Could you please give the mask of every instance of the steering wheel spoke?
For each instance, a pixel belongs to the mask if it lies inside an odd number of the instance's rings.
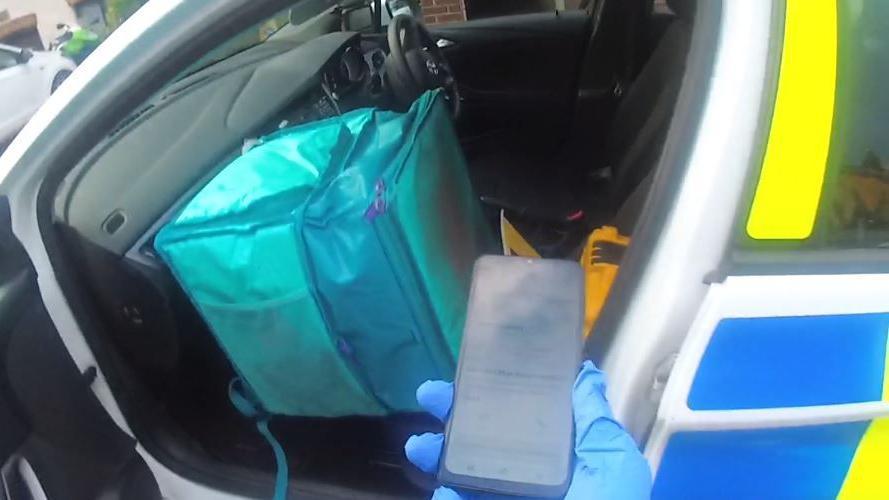
[[[402,106],[408,106],[425,91],[442,87],[446,92],[452,113],[455,117],[459,114],[460,100],[456,79],[442,52],[429,32],[421,22],[411,16],[399,15],[394,18],[388,28],[388,38],[390,53],[387,64],[391,65],[387,75],[393,95]]]

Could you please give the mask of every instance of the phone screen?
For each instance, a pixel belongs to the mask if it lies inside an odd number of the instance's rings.
[[[573,454],[572,388],[579,367],[583,306],[583,276],[578,264],[569,261],[485,256],[476,263],[457,373],[455,399],[448,430],[442,467],[449,476],[464,476],[493,480],[485,489],[510,493],[526,493],[514,486],[490,487],[501,482],[520,483],[548,487],[566,486]]]

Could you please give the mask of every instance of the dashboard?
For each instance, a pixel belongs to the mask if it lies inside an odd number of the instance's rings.
[[[387,55],[380,43],[373,41],[356,39],[347,44],[326,63],[321,71],[320,81],[317,87],[285,109],[277,124],[278,128],[304,123],[334,116],[361,107],[373,106],[385,108],[391,105],[385,86],[385,64]]]
[[[57,195],[54,210],[56,220],[90,243],[120,256],[144,257],[154,234],[190,196],[242,150],[247,142],[289,126],[330,117],[364,106],[391,107],[385,84],[385,41],[349,32],[333,32],[301,42],[281,40],[262,43],[172,83],[127,118],[66,177]]]
[[[387,54],[373,42],[359,42],[346,47],[340,56],[324,72],[323,83],[328,87],[335,97],[341,94],[351,92],[358,87],[364,87],[371,96],[380,96],[383,92],[384,66]]]

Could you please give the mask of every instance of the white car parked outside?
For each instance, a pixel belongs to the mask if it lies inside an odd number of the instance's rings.
[[[75,64],[57,52],[37,51],[0,44],[0,148],[11,140],[50,95],[75,68]]]

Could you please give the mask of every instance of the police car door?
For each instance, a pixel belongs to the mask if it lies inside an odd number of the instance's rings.
[[[713,280],[672,368],[645,451],[656,473],[654,497],[813,498],[855,497],[886,498],[889,493],[889,475],[886,470],[889,442],[889,387],[886,362],[889,325],[889,150],[889,95],[884,84],[889,73],[889,4],[882,2],[787,0],[784,6],[783,49],[769,136],[761,166],[740,216],[734,246],[720,275]]]

